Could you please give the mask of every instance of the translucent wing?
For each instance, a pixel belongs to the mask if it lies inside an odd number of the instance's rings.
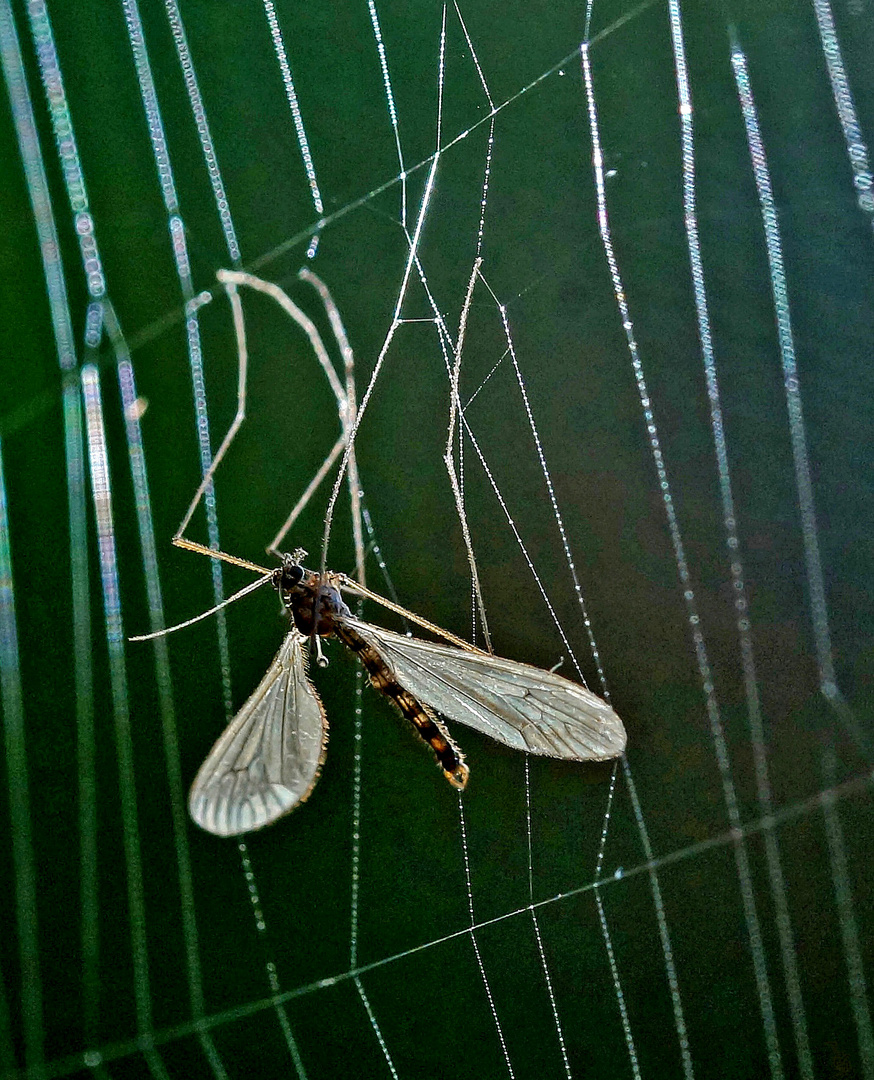
[[[190,815],[199,826],[216,835],[231,836],[257,829],[277,819],[307,798],[315,783],[324,757],[327,738],[327,722],[320,699],[307,677],[304,649],[306,638],[293,629],[288,635],[263,680],[214,745],[192,785],[189,800]]]
[[[574,760],[605,760],[621,755],[627,742],[623,722],[607,703],[579,685],[553,673],[502,658],[411,638],[347,617],[343,621],[380,654],[399,684],[415,697],[448,718],[467,725],[511,747],[536,754]]]

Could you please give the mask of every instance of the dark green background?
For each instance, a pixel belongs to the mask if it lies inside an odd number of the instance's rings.
[[[768,1076],[767,1057],[723,796],[680,586],[628,354],[597,229],[586,104],[576,47],[584,34],[582,4],[471,2],[461,9],[495,105],[513,99],[497,114],[483,249],[485,275],[506,311],[616,707],[629,729],[628,757],[657,857],[715,838],[659,872],[696,1076]],[[699,221],[776,807],[792,807],[822,790],[832,750],[838,781],[869,768],[818,691],[797,500],[762,226],[728,51],[729,19],[746,50],[780,216],[838,683],[863,730],[869,722],[872,651],[871,546],[872,221],[858,207],[811,4],[686,4],[684,26],[695,112]],[[90,1045],[82,1028],[79,853],[69,554],[60,381],[30,205],[6,97],[0,106],[3,273],[0,417],[21,648],[49,1075],[75,1072]],[[720,701],[744,823],[760,819],[683,220],[676,84],[664,6],[596,3],[592,34],[611,28],[591,49],[613,236],[662,442]],[[153,158],[120,3],[76,2],[49,6],[111,297],[134,354],[168,623],[187,618],[212,604],[209,565],[168,545],[200,477],[180,295]],[[349,971],[354,662],[335,647],[317,682],[332,724],[324,776],[306,808],[248,841],[268,933],[258,936],[236,845],[189,830],[207,1016],[264,1000],[265,1007],[215,1025],[213,1039],[230,1076],[295,1075],[269,995],[264,960],[275,962],[283,991]],[[406,259],[396,152],[366,3],[292,4],[276,4],[329,221],[312,268],[330,285],[348,327],[363,391],[389,327]],[[470,633],[469,575],[442,455],[448,414],[447,380],[433,325],[415,322],[397,331],[357,440],[363,484],[378,539],[403,604],[458,633]],[[328,332],[314,295],[296,281],[315,217],[261,4],[184,2],[182,13],[246,266],[283,285]],[[387,705],[365,692],[359,964],[375,963],[470,925],[456,797]],[[473,774],[464,801],[476,921],[519,912],[476,933],[515,1076],[565,1075],[528,904],[528,856],[523,757],[460,729]],[[245,294],[251,364],[248,419],[216,482],[223,547],[255,561],[337,436],[337,410],[300,333],[263,297]],[[471,941],[465,934],[365,972],[361,980],[400,1077],[505,1076],[506,1068]],[[191,1021],[168,791],[150,647],[127,648],[154,1026],[169,1075],[212,1076],[195,1036],[173,1032]],[[822,812],[814,806],[777,826],[817,1076],[855,1077],[861,1068]],[[453,329],[474,259],[489,110],[456,15],[448,12],[442,143],[473,129],[442,156],[419,253],[436,300]],[[97,1040],[112,1078],[148,1075],[136,1034],[117,769],[95,542],[91,539],[99,789],[102,1013]],[[506,358],[467,413],[495,479],[592,686],[596,675],[514,375]],[[628,1076],[630,1063],[593,892],[585,891],[538,909],[544,949],[572,1072],[577,1076]],[[680,1075],[680,1056],[649,880],[640,872],[600,892],[642,1076]],[[497,652],[550,667],[565,650],[471,446],[465,448],[466,503]],[[611,768],[530,761],[534,899],[542,901],[592,882]],[[212,289],[227,254],[163,5],[147,0],[141,8],[197,289]],[[379,4],[414,217],[435,143],[440,5]],[[346,978],[287,1001],[307,1077],[390,1075],[354,983]],[[206,622],[169,640],[184,778],[192,777],[224,721],[214,624]],[[113,357],[101,352],[126,633],[147,629],[144,583]],[[228,611],[235,707],[262,675],[284,632],[275,598],[263,592]],[[87,296],[23,7],[14,4],[59,227],[74,325],[81,341]],[[218,295],[200,315],[214,446],[235,412],[236,356],[227,305]],[[871,801],[864,784],[838,804],[863,955],[871,972]],[[874,135],[871,5],[839,0],[833,10],[863,132]],[[753,828],[748,845],[786,1076],[798,1075],[760,833]],[[506,349],[497,309],[484,289],[476,293],[461,377],[466,400]],[[10,1018],[4,1065],[23,1065],[11,856],[2,845],[6,924],[0,959]],[[618,778],[603,873],[639,868],[644,860],[626,783]],[[321,493],[289,541],[318,551],[326,493]],[[347,504],[341,499],[329,563],[351,570]],[[429,317],[423,291],[413,280],[402,315]],[[7,803],[0,799],[0,836],[8,833]],[[230,571],[229,590],[250,579]]]

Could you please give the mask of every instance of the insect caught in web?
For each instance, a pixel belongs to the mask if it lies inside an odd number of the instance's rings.
[[[320,638],[336,637],[358,655],[376,689],[390,699],[432,749],[447,780],[461,791],[470,775],[464,757],[446,728],[442,718],[462,723],[508,746],[534,754],[577,761],[603,761],[622,755],[627,740],[622,722],[610,705],[583,687],[551,672],[488,654],[366,590],[342,573],[317,573],[301,566],[302,551],[283,555],[280,567],[271,571],[177,537],[177,545],[253,569],[263,575],[242,593],[269,582],[276,589],[293,624],[265,677],[216,742],[199,771],[190,792],[189,809],[194,822],[220,837],[242,834],[267,825],[305,801],[315,785],[325,755],[328,727],[323,705],[307,674],[306,645],[312,639],[320,656]],[[450,646],[392,632],[354,617],[340,591],[373,599],[454,642]]]
[[[173,540],[174,545],[255,571],[259,579],[205,613],[176,626],[129,640],[147,640],[193,624],[269,582],[278,593],[292,625],[261,683],[219,737],[197,774],[188,799],[191,816],[203,829],[223,837],[242,834],[268,825],[306,800],[316,783],[325,755],[328,728],[323,706],[307,672],[307,646],[311,644],[322,666],[321,638],[336,637],[359,656],[374,687],[392,701],[434,753],[447,781],[462,791],[470,775],[464,757],[444,724],[444,719],[460,722],[510,747],[535,754],[576,761],[604,761],[621,756],[627,743],[623,723],[608,703],[581,686],[554,673],[486,653],[366,588],[364,582],[363,508],[353,442],[361,413],[357,412],[351,352],[340,317],[326,287],[309,271],[300,272],[320,293],[345,362],[345,387],[333,367],[315,326],[278,287],[237,270],[218,273],[231,301],[238,343],[239,381],[237,414],[205,474]],[[320,469],[267,550],[281,559],[275,571],[186,539],[183,534],[245,417],[247,351],[242,310],[236,285],[253,287],[273,297],[306,332],[337,400],[342,433]],[[341,452],[343,457],[327,511],[320,572],[302,566],[304,551],[281,555],[278,546]],[[350,491],[357,580],[324,569],[333,506],[345,473]],[[356,618],[343,599],[342,592],[372,600],[451,643],[439,644],[396,633]],[[457,415],[457,362],[446,461],[452,479],[451,448]],[[478,579],[469,546],[475,590],[479,599]]]

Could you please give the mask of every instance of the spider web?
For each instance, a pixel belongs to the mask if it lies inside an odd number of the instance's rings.
[[[328,5],[20,4],[0,0],[7,158],[4,314],[7,380],[0,393],[0,672],[5,736],[4,867],[11,927],[0,949],[0,1068],[3,1076],[239,1076],[387,1076],[874,1075],[874,1041],[865,977],[870,967],[870,741],[865,694],[871,671],[870,375],[873,196],[866,138],[873,102],[862,76],[872,43],[862,4],[681,9],[677,2],[545,7]],[[184,790],[219,731],[266,669],[284,630],[273,599],[260,593],[155,646],[126,645],[125,636],[187,619],[249,582],[244,573],[173,550],[167,542],[237,411],[238,338],[216,271],[244,270],[281,287],[317,325],[342,371],[327,312],[300,267],[329,282],[354,348],[360,408],[357,436],[369,585],[443,626],[484,643],[478,588],[496,653],[561,670],[609,696],[629,729],[628,756],[615,768],[531,760],[456,728],[473,772],[460,799],[337,649],[316,679],[332,725],[327,767],[309,804],[238,846],[197,832],[187,821]],[[256,561],[341,434],[335,401],[305,337],[269,297],[241,289],[250,369],[245,420],[191,524],[191,535]],[[334,467],[287,539],[318,552]],[[337,499],[328,565],[351,572],[356,562],[349,509]]]

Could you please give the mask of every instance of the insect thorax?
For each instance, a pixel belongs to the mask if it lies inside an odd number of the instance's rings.
[[[335,618],[351,616],[351,612],[344,602],[338,589],[315,572],[307,570],[286,557],[282,566],[274,573],[273,584],[296,627],[302,634],[309,635],[329,636],[335,632]]]

